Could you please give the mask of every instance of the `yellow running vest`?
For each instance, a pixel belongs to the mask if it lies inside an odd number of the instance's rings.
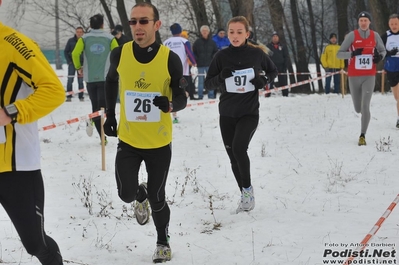
[[[172,122],[170,113],[165,113],[151,103],[155,96],[167,96],[171,102],[172,98],[172,90],[170,86],[171,78],[168,69],[169,49],[161,45],[157,54],[151,62],[144,64],[137,61],[133,54],[133,41],[123,45],[119,64],[117,69],[120,79],[120,119],[118,129],[118,135],[120,140],[134,147],[144,149],[150,149],[162,147],[168,145],[172,140]]]

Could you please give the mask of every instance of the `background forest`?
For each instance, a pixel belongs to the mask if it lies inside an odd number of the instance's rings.
[[[175,22],[179,23],[190,33],[189,37],[192,42],[199,37],[199,28],[203,25],[209,25],[214,34],[218,28],[224,28],[227,22],[232,16],[243,15],[249,20],[258,42],[265,43],[269,42],[273,31],[278,31],[282,43],[288,46],[290,53],[291,65],[295,65],[296,72],[309,73],[309,63],[315,63],[317,72],[321,74],[320,56],[324,47],[328,42],[328,36],[332,33],[336,33],[340,43],[347,32],[357,28],[357,15],[364,10],[370,12],[372,16],[371,28],[381,34],[388,30],[388,18],[390,14],[399,12],[399,1],[395,0],[171,0],[167,1],[157,0],[138,0],[134,1],[118,0],[88,0],[84,1],[76,0],[15,0],[10,3],[7,12],[8,20],[17,27],[21,20],[45,29],[46,37],[42,35],[32,36],[42,47],[60,49],[69,37],[73,35],[75,27],[81,25],[88,30],[89,24],[89,17],[99,12],[106,16],[106,28],[111,29],[117,24],[122,24],[126,35],[131,35],[128,23],[130,9],[137,2],[152,2],[159,10],[163,26],[158,37],[158,41],[162,41],[170,36],[169,26]],[[291,89],[295,93],[311,93],[316,91],[310,83]],[[290,83],[309,79],[311,75],[290,75]],[[379,77],[375,89],[380,90]],[[26,21],[27,14],[36,14]],[[318,87],[323,87],[320,79]],[[295,72],[290,67],[289,72]],[[378,69],[382,68],[381,62]],[[319,93],[324,92],[322,88]]]

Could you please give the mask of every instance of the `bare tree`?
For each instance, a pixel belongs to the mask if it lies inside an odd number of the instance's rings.
[[[133,38],[129,23],[128,24],[129,19],[127,15],[127,13],[124,1],[122,0],[116,0],[117,5],[116,8],[122,25],[124,30],[125,35],[129,37],[130,39],[134,39]]]
[[[291,11],[295,38],[297,50],[296,66],[297,72],[308,73],[309,71],[308,64],[309,62],[306,57],[306,49],[305,44],[303,40],[300,25],[298,12],[297,1],[295,0],[290,0],[291,7]],[[311,92],[309,84],[305,84],[295,88],[294,90],[291,90],[291,92],[305,93],[309,93]],[[308,80],[308,75],[298,75],[297,78],[298,81],[303,81]]]
[[[115,25],[114,21],[113,23],[113,18],[111,14],[111,11],[108,4],[105,0],[100,0],[101,5],[106,15],[107,19],[109,23],[110,28],[113,28]]]
[[[62,69],[62,61],[60,56],[60,52],[59,33],[59,23],[58,4],[58,0],[55,0],[55,9],[56,33],[56,38],[55,36],[56,42],[55,57],[55,61],[56,69],[58,70]]]
[[[215,0],[211,0],[213,11],[216,21],[216,27],[219,28],[224,28],[224,24],[221,13],[219,3],[219,1]]]
[[[195,14],[196,24],[198,28],[197,27],[197,32],[199,32],[199,28],[203,25],[210,25],[206,11],[205,0],[190,0],[191,5],[193,9],[193,13]]]
[[[357,0],[355,1],[356,3],[356,7],[355,12],[356,10],[356,15],[363,11],[366,11],[367,10],[365,2],[365,0]]]
[[[292,39],[291,33],[289,29],[289,23],[285,22],[286,18],[284,12],[283,6],[279,0],[267,0],[268,5],[271,17],[271,19],[274,30],[278,33],[280,38],[280,42],[284,44],[288,47],[284,32],[284,28],[283,25],[286,24],[288,30],[287,30],[289,38],[292,43],[293,37]],[[295,72],[293,70],[291,59],[289,58],[287,67],[289,72],[291,73]],[[290,75],[290,83],[295,83],[295,77],[294,75]],[[294,56],[295,59],[296,57],[296,50],[291,45],[292,49],[291,50]]]
[[[337,11],[338,33],[339,40],[340,44],[343,40],[345,35],[349,30],[348,25],[348,14],[347,10],[348,8],[349,0],[335,0],[336,7]]]
[[[309,20],[311,31],[311,39],[313,54],[313,56],[315,60],[317,75],[318,77],[321,76],[320,71],[321,73],[320,64],[320,59],[318,54],[317,45],[316,32],[316,28],[313,14],[313,10],[311,0],[307,0],[308,9],[309,13]],[[319,92],[324,91],[323,86],[323,84],[321,78],[318,82]]]
[[[386,1],[376,0],[369,0],[370,8],[373,19],[372,18],[372,23],[374,26],[374,30],[381,34],[386,31],[388,23],[388,18],[390,14],[387,3]]]
[[[252,27],[255,27],[253,13],[254,5],[254,1],[252,0],[229,0],[230,5],[232,13],[232,17],[240,15],[246,17],[249,23]]]

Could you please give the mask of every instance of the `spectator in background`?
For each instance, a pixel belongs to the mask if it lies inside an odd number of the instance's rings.
[[[388,24],[390,29],[385,32],[381,37],[382,40],[385,46],[387,51],[385,64],[384,65],[384,69],[387,74],[387,78],[395,99],[396,101],[397,117],[396,126],[399,130],[399,49],[399,14],[392,14],[389,18]]]
[[[286,76],[288,65],[288,51],[285,45],[281,44],[280,42],[278,33],[275,30],[272,35],[272,40],[267,46],[271,52],[271,58],[278,70],[279,75],[278,76],[278,83],[279,87],[286,86],[287,84],[287,74]],[[288,88],[283,90],[282,91],[282,95],[286,97],[288,96],[289,92]],[[274,83],[272,79],[271,81],[270,79],[271,83],[270,87],[273,88]],[[269,95],[271,94],[267,94],[265,95]]]
[[[115,37],[117,41],[119,46],[120,46],[129,41],[131,41],[131,39],[125,35],[124,36],[123,30],[123,26],[121,25],[116,25],[114,29],[111,32],[111,34]]]
[[[75,30],[75,35],[67,41],[64,51],[64,55],[66,59],[68,66],[68,75],[67,88],[67,92],[73,92],[73,84],[75,73],[77,72],[73,63],[72,56],[72,52],[78,40],[79,39],[83,36],[84,32],[83,28],[78,26]],[[78,86],[79,90],[83,90],[84,88],[83,80],[83,76],[78,74],[77,76],[78,82]],[[81,91],[78,95],[80,101],[84,101],[84,95]],[[67,102],[71,102],[72,96],[72,94],[68,94],[66,100]],[[81,56],[80,59],[80,63],[83,64],[83,56]]]
[[[334,93],[340,93],[340,74],[336,72],[338,72],[344,68],[344,60],[337,58],[337,53],[340,47],[337,42],[337,36],[335,33],[331,33],[329,38],[330,42],[325,48],[321,56],[321,61],[322,65],[325,70],[326,74],[331,73],[337,73],[333,75],[334,79]],[[325,80],[325,93],[328,94],[330,93],[331,82],[332,76],[328,76]]]
[[[205,74],[208,70],[210,64],[215,54],[218,50],[217,46],[210,36],[210,29],[208,25],[203,25],[200,29],[201,37],[196,40],[193,45],[193,50],[197,64],[198,70],[198,99],[203,99],[203,95]],[[216,90],[208,90],[208,99],[216,99]]]
[[[178,23],[175,23],[170,26],[170,30],[173,36],[164,41],[164,45],[179,56],[181,62],[183,67],[183,78],[188,82],[186,84],[192,83],[192,79],[190,73],[189,65],[188,61],[192,61],[195,67],[196,63],[191,47],[190,43],[186,38],[181,37],[182,29]],[[178,123],[179,121],[177,116],[177,112],[172,112],[173,118],[173,123]],[[189,96],[189,87],[187,84],[186,90],[186,96]]]
[[[65,90],[59,79],[36,43],[24,35],[0,22],[0,78],[1,82],[0,105],[0,203],[9,217],[17,232],[24,247],[29,254],[35,256],[42,265],[62,265],[63,261],[59,248],[54,239],[47,235],[44,223],[44,215],[45,197],[41,165],[40,143],[37,120],[50,113],[63,103],[65,99]],[[37,263],[32,260],[26,263]],[[2,238],[7,235],[2,234]]]
[[[119,46],[116,39],[110,34],[103,30],[104,21],[102,14],[96,14],[90,18],[90,24],[91,30],[81,38],[78,41],[72,53],[72,57],[75,68],[82,74],[82,73],[87,84],[87,88],[91,102],[93,112],[99,111],[101,108],[105,108],[105,79],[109,66],[109,57],[111,50]],[[92,119],[101,139],[101,120],[99,116]],[[87,134],[91,136],[93,132],[93,128],[92,123],[88,120],[86,130]],[[84,61],[83,70],[80,60],[81,53],[84,55]]]
[[[195,55],[193,59],[192,57],[192,62],[188,56],[187,61],[189,65],[189,74],[191,81],[190,83],[189,81],[186,91],[188,91],[190,100],[196,100],[199,98],[195,98],[194,93],[195,95],[195,84],[193,74],[198,72],[197,65],[196,67]],[[188,40],[189,38],[188,32],[185,30],[183,30],[180,36]],[[190,42],[190,46],[191,47],[191,43]],[[192,52],[192,49],[190,48],[191,49]],[[194,64],[195,62],[195,66]]]
[[[224,29],[223,28],[219,28],[221,29],[218,29],[216,34],[212,37],[213,41],[216,43],[218,50],[220,50],[226,48],[230,45],[230,42],[228,38]]]

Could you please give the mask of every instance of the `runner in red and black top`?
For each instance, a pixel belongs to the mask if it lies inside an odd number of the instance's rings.
[[[260,48],[249,44],[247,40],[250,34],[248,21],[242,15],[231,19],[228,23],[228,35],[231,45],[227,48],[222,50],[217,53],[212,61],[205,82],[206,89],[220,88],[221,92],[219,107],[220,119],[220,127],[223,141],[231,163],[232,169],[241,193],[241,199],[237,211],[249,211],[253,209],[255,205],[250,173],[250,161],[247,152],[248,146],[253,135],[257,127],[259,119],[259,89],[263,89],[268,82],[277,76],[277,68],[266,53]]]
[[[359,29],[353,31],[347,34],[337,54],[338,59],[348,59],[348,78],[351,95],[355,110],[357,113],[361,113],[361,132],[358,143],[359,146],[366,145],[365,135],[367,131],[371,116],[370,113],[370,102],[375,85],[376,65],[379,62],[383,59],[386,53],[385,47],[379,34],[369,28],[371,21],[371,15],[367,12],[363,11],[358,16]]]

